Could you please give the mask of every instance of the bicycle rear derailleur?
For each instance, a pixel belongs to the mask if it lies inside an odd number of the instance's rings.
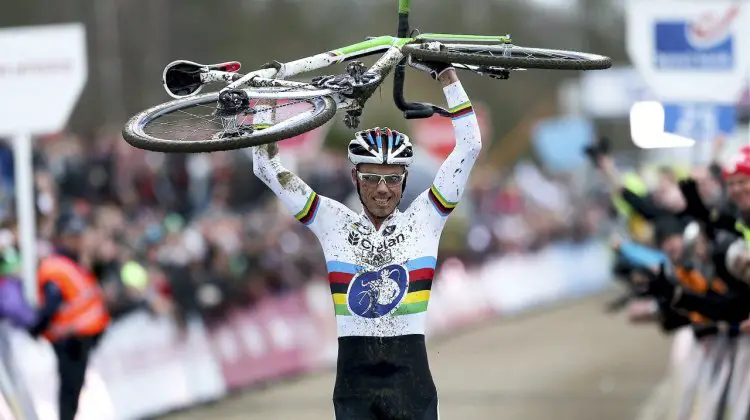
[[[494,79],[505,80],[509,79],[510,75],[510,70],[505,68],[497,67],[490,67],[480,66],[477,72],[481,75],[485,75],[490,77]]]

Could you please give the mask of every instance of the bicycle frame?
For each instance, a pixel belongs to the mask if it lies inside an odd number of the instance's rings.
[[[436,42],[466,42],[508,44],[512,42],[510,36],[485,36],[425,33],[412,38],[408,36],[409,29],[408,18],[410,0],[399,0],[399,24],[397,37],[387,36],[372,37],[359,43],[285,63],[275,62],[243,76],[238,74],[216,70],[210,70],[200,75],[202,83],[217,82],[229,83],[221,91],[251,87],[255,89],[261,89],[265,87],[311,87],[308,83],[289,81],[284,79],[324,68],[347,61],[380,53],[384,53],[368,70],[379,74],[381,83],[392,69],[396,67],[394,89],[394,101],[399,109],[404,112],[406,118],[426,118],[437,112],[442,115],[449,115],[446,110],[427,103],[407,103],[402,95],[405,76],[405,57],[400,48],[411,43]],[[329,89],[311,89],[290,93],[289,99],[303,99],[326,95],[334,95],[339,109],[343,110],[361,107],[367,97],[363,98],[359,101],[346,98]],[[253,90],[252,97],[260,99],[277,97],[271,92],[265,93],[261,90]]]
[[[232,82],[223,89],[239,89],[251,85],[250,81],[254,78],[273,79],[283,79],[321,69],[339,63],[384,52],[385,53],[369,70],[385,76],[396,63],[403,58],[400,48],[409,43],[434,41],[443,42],[467,42],[509,43],[510,38],[506,36],[484,36],[441,34],[421,34],[413,38],[403,38],[388,36],[373,37],[359,43],[285,63],[278,63],[275,67],[263,69],[251,72],[238,79],[236,74],[215,70],[204,73],[201,77],[203,82],[230,81]],[[294,82],[291,86],[298,86]],[[281,86],[290,86],[286,84]]]

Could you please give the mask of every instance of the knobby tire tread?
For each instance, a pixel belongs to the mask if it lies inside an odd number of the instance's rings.
[[[409,48],[408,51],[414,58],[425,61],[434,61],[448,63],[458,63],[471,65],[504,67],[509,68],[516,68],[562,70],[596,70],[605,69],[611,67],[611,59],[603,56],[599,59],[595,60],[591,59],[577,60],[550,58],[535,58],[513,57],[493,56],[471,52],[441,51],[435,51],[426,49],[414,48]]]

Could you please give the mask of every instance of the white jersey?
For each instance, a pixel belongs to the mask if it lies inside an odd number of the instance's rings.
[[[461,197],[471,170],[481,150],[481,140],[477,120],[471,104],[459,81],[443,88],[452,114],[456,140],[455,148],[440,168],[432,186],[417,197],[405,212],[397,210],[376,229],[364,212],[357,214],[339,202],[318,195],[299,178],[288,171],[281,165],[276,144],[253,147],[254,173],[268,185],[297,219],[313,231],[321,243],[327,263],[328,276],[336,315],[339,336],[370,336],[379,337],[424,334],[426,315],[440,237],[447,218]],[[259,114],[254,118],[270,118]]]

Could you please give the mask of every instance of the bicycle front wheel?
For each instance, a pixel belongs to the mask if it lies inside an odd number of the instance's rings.
[[[539,48],[530,48],[513,45],[443,44],[441,51],[428,50],[424,44],[409,44],[403,47],[403,51],[418,60],[471,65],[500,67],[508,69],[544,69],[567,70],[598,70],[611,68],[611,58],[599,55],[579,52]]]
[[[141,112],[130,119],[123,130],[123,136],[128,143],[137,148],[150,151],[173,153],[200,153],[233,150],[284,140],[312,130],[324,124],[334,116],[337,108],[334,99],[329,96],[318,96],[303,98],[285,98],[283,92],[276,92],[271,106],[268,99],[253,98],[250,91],[250,102],[235,113],[218,112],[218,104],[219,92],[212,92],[167,102]],[[258,124],[254,120],[259,105],[270,106],[273,117],[273,124]]]

